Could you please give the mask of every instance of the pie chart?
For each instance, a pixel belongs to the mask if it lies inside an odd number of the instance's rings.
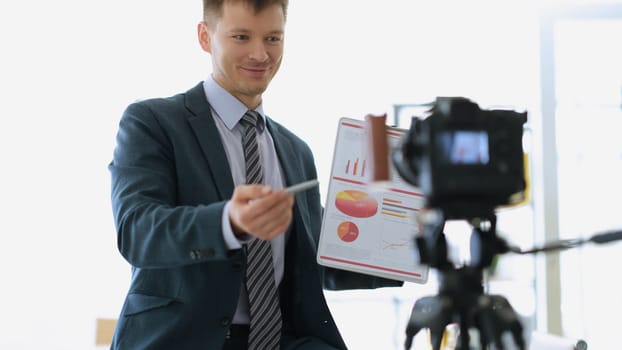
[[[369,196],[366,192],[355,190],[345,190],[337,193],[335,203],[338,210],[349,216],[359,218],[367,218],[376,214],[378,209],[378,202],[373,198]]]
[[[338,226],[337,231],[339,237],[342,241],[347,242],[353,242],[357,238],[359,234],[359,230],[357,226],[353,223],[348,221],[344,222],[343,222]]]

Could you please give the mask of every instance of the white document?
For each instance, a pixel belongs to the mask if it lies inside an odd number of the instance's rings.
[[[389,183],[381,188],[370,186],[370,164],[367,155],[368,139],[364,121],[347,118],[340,118],[334,153],[330,180],[325,207],[317,258],[319,264],[326,266],[398,280],[420,283],[427,283],[428,267],[416,264],[414,238],[418,232],[415,217],[419,210],[424,204],[424,197],[417,188],[405,182],[400,178],[391,164]],[[387,131],[389,146],[392,150],[399,142],[406,130],[389,127]]]

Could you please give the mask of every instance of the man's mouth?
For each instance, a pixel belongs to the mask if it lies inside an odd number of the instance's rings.
[[[261,76],[265,75],[268,71],[269,69],[266,67],[242,67],[242,70],[248,74],[252,75],[253,76]]]

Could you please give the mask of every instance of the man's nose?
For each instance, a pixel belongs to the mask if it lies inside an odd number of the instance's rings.
[[[266,61],[269,57],[268,52],[266,45],[266,44],[263,40],[259,41],[260,40],[253,42],[249,56],[251,59],[257,61],[262,62]]]

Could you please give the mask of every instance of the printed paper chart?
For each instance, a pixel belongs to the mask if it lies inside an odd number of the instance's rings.
[[[339,124],[331,174],[318,250],[318,263],[327,266],[395,279],[423,283],[427,281],[427,267],[416,265],[414,255],[414,237],[416,233],[415,216],[423,204],[423,197],[417,189],[399,180],[392,180],[387,188],[379,189],[370,187],[365,176],[369,166],[365,142],[366,138],[364,121],[342,118]],[[405,131],[392,128],[388,133],[390,144],[396,145]]]

